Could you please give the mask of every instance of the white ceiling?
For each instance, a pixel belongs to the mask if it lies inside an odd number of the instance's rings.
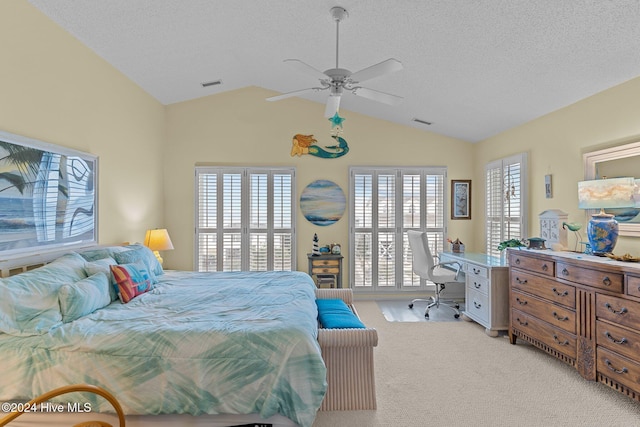
[[[340,24],[340,66],[354,72],[391,57],[402,61],[404,70],[368,81],[363,86],[405,97],[396,108],[345,93],[341,105],[341,115],[348,118],[348,110],[472,142],[479,141],[640,75],[640,0],[227,0],[28,0],[32,4],[165,105],[249,86],[260,86],[278,93],[316,86],[318,81],[282,62],[293,57],[321,70],[335,67],[336,27],[328,11],[336,5],[346,8],[350,16]],[[326,91],[304,97],[324,104]],[[224,84],[203,89],[200,83],[220,79]],[[414,123],[413,117],[434,123],[430,127]]]

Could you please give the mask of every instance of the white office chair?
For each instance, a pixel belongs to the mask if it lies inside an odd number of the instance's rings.
[[[425,311],[425,317],[429,319],[429,311],[434,305],[437,309],[441,304],[453,310],[455,318],[459,318],[460,314],[458,302],[452,301],[446,301],[441,299],[441,293],[445,288],[445,284],[456,281],[461,265],[457,262],[435,263],[434,258],[431,253],[428,244],[427,233],[408,229],[407,233],[409,244],[412,250],[413,264],[413,272],[422,278],[435,283],[435,295],[427,299],[418,298],[412,300],[408,307],[412,309],[415,302],[424,301],[429,303]],[[443,267],[445,265],[453,265],[457,265],[456,271],[452,271]]]

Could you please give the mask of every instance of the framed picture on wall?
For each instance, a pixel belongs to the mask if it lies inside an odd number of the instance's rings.
[[[0,256],[16,253],[58,249],[64,246],[70,250],[74,248],[97,244],[97,204],[98,200],[97,185],[98,158],[90,154],[0,131]]]
[[[451,180],[451,219],[471,219],[471,180]]]

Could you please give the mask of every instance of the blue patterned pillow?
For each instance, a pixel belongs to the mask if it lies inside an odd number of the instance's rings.
[[[109,291],[110,285],[108,276],[102,271],[87,278],[72,284],[63,285],[58,292],[58,296],[63,323],[70,322],[106,306],[111,303]]]
[[[109,257],[113,258],[115,253],[121,252],[127,250],[124,246],[109,246],[96,249],[87,250],[79,253],[87,261],[94,261],[105,258]]]
[[[0,280],[0,332],[18,336],[28,336],[45,334],[52,328],[60,325],[62,320],[58,299],[58,291],[64,285],[74,283],[87,277],[84,267],[85,260],[78,253],[68,253],[48,264],[33,270]]]
[[[153,284],[157,283],[158,281],[154,273],[153,274],[154,269],[152,268],[151,263],[146,254],[141,248],[137,248],[115,254],[114,257],[116,261],[120,264],[142,263],[144,264],[148,273]]]
[[[158,276],[164,274],[163,268],[155,254],[147,247],[141,244],[135,243],[125,247],[140,251],[146,259],[145,263],[149,267],[150,271],[153,275]]]

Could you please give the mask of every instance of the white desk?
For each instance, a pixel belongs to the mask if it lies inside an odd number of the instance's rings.
[[[480,253],[462,253],[442,252],[440,256],[440,262],[455,261],[461,263],[461,269],[465,274],[465,309],[463,313],[463,319],[476,322],[485,327],[485,332],[492,337],[498,336],[500,331],[509,331],[509,294],[508,267],[505,259]]]

